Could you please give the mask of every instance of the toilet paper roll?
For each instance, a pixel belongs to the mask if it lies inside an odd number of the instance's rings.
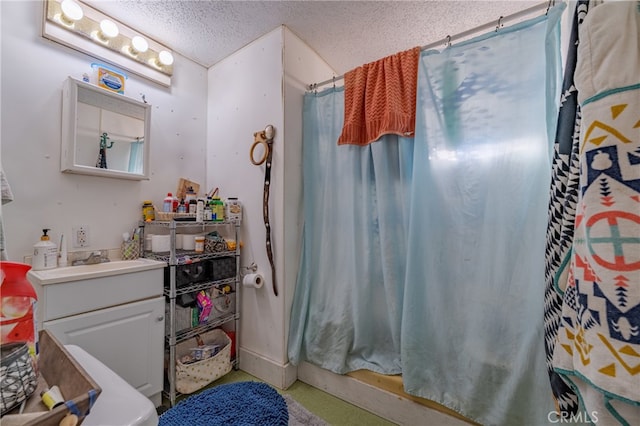
[[[262,275],[257,273],[255,274],[246,274],[243,280],[243,286],[247,287],[260,288],[264,285],[264,279]]]
[[[146,233],[145,238],[144,250],[149,251],[153,250],[152,249],[152,240],[153,234],[147,234]]]
[[[182,239],[182,245],[184,250],[195,250],[195,239],[196,235],[188,234],[183,234]]]
[[[152,239],[151,243],[153,252],[166,252],[170,251],[170,235],[152,235]]]

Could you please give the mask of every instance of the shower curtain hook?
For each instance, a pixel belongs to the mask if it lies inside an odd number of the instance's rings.
[[[334,89],[336,88],[335,79],[336,79],[335,74],[332,78],[333,83],[333,87]]]
[[[550,9],[555,3],[555,1],[553,0],[549,0],[549,2],[546,10],[545,15],[548,15],[548,13]]]
[[[502,24],[502,20],[504,17],[505,16],[500,16],[498,20],[498,21],[495,31],[496,32],[498,31]]]
[[[445,43],[446,47],[451,47],[451,36],[449,35],[446,36],[446,41]]]

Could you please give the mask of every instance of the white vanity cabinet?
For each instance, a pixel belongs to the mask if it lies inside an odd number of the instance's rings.
[[[164,268],[166,263],[143,259],[110,263],[69,267],[43,271],[30,271],[27,276],[38,292],[38,329],[48,329],[64,345],[73,344],[81,347],[111,369],[148,398],[157,406],[161,405],[161,394],[163,386],[165,299],[163,293]],[[75,273],[80,268],[88,273]]]

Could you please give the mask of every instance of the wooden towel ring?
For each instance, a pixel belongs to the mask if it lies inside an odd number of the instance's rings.
[[[274,135],[275,131],[272,125],[269,125],[262,131],[254,133],[254,142],[250,149],[250,161],[255,165],[260,165],[264,163],[267,159],[270,153]],[[263,145],[264,149],[263,155],[261,159],[257,161],[254,158],[254,154],[255,148],[260,145]]]

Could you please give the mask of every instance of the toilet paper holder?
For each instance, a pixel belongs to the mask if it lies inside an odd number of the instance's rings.
[[[258,269],[258,265],[254,262],[252,262],[251,265],[247,266],[241,266],[241,269],[245,272],[241,272],[242,277],[243,276],[249,273],[256,273]]]

